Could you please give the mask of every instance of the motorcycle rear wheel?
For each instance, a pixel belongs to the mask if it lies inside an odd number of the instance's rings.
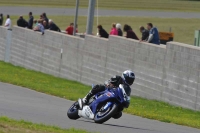
[[[75,102],[70,108],[67,113],[68,118],[75,120],[79,118],[81,117],[78,115],[78,107],[77,109],[78,102]]]
[[[101,124],[105,122],[110,119],[113,115],[115,115],[118,110],[118,106],[115,104],[109,109],[108,113],[107,110],[103,115],[102,112],[97,112],[94,118],[95,123],[97,123]]]

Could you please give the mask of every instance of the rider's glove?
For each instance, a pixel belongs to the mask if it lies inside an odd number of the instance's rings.
[[[97,93],[105,90],[105,86],[103,85],[96,85],[92,88],[91,92],[94,94],[96,94]]]

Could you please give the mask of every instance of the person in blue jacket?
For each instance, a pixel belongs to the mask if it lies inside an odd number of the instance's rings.
[[[156,27],[155,26],[154,28],[152,23],[147,23],[147,28],[149,31],[149,36],[147,42],[152,43],[158,45],[160,45],[160,40],[158,31]]]

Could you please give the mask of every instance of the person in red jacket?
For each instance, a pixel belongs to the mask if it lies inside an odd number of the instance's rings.
[[[70,23],[70,27],[69,25],[66,29],[66,33],[70,35],[73,35],[74,23]]]

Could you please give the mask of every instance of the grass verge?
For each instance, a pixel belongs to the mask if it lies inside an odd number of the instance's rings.
[[[72,100],[76,100],[81,97],[82,97],[89,91],[91,87],[72,81],[55,77],[50,75],[25,69],[21,67],[17,67],[7,63],[1,62],[0,63],[0,71],[1,69],[0,77],[0,81],[3,82],[14,84],[20,86],[26,87],[37,91],[45,93]],[[173,106],[163,102],[153,100],[149,100],[137,97],[132,96],[130,107],[128,109],[124,110],[124,112],[135,115],[151,119],[159,120],[165,122],[188,126],[198,128],[200,129],[200,112],[182,108],[180,107]]]
[[[200,28],[200,19],[190,19],[170,18],[163,18],[143,17],[99,17],[99,25],[100,23],[109,34],[111,27],[112,22],[113,23],[121,23],[122,25],[127,24],[131,25],[133,29],[136,33],[138,37],[141,37],[141,32],[140,34],[139,27],[141,26],[145,26],[146,28],[146,23],[151,22],[157,27],[159,31],[168,32],[170,28],[171,27],[175,37],[174,36],[174,41],[180,42],[188,44],[194,44],[194,31]],[[69,23],[74,21],[74,16],[48,16],[49,18],[54,20],[57,25],[64,31],[69,24]],[[79,33],[85,33],[86,27],[87,17],[81,16],[78,19],[78,29]],[[93,29],[93,33],[96,34],[97,32],[97,19],[95,18]],[[18,18],[18,16],[11,16],[12,21],[15,26]],[[36,20],[37,18],[38,20],[39,16],[34,16]],[[26,16],[23,17],[27,20],[29,18]]]
[[[186,11],[199,12],[200,10],[200,3],[198,0],[194,1],[196,0],[125,0],[127,1],[121,0],[114,0],[116,1],[110,0],[98,0],[99,9],[100,8],[110,9],[129,10],[150,10],[169,11]],[[62,8],[71,7],[75,7],[76,1],[77,0],[41,0],[33,0],[35,1],[29,0],[1,0],[0,6],[1,5],[2,6],[6,5],[7,6],[21,6],[48,7],[64,7]],[[80,7],[84,7],[82,8],[88,7],[88,0],[80,0]]]
[[[23,120],[19,121],[15,120],[5,117],[0,117],[0,133],[90,133],[88,132],[83,130],[73,129],[75,128],[67,129],[62,129],[58,127],[54,126],[49,126],[42,124],[35,124],[31,122],[27,122]]]

